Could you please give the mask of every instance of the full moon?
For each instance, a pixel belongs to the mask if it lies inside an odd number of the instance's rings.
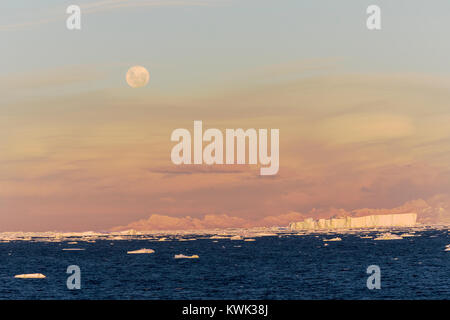
[[[129,86],[133,88],[135,88],[144,87],[148,82],[150,77],[149,73],[145,67],[139,66],[134,66],[130,68],[129,68],[126,75],[126,80]]]

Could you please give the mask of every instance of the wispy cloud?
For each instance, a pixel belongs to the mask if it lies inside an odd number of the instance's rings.
[[[18,90],[44,88],[46,87],[53,88],[57,86],[86,82],[87,81],[96,80],[104,78],[106,74],[99,66],[89,65],[75,65],[71,66],[61,67],[42,70],[41,72],[31,71],[4,76],[0,77],[0,87],[4,90]]]

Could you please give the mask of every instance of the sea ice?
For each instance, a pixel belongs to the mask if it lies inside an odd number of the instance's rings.
[[[323,239],[323,241],[339,241],[343,240],[339,237],[334,237],[336,238],[327,239]]]
[[[39,279],[46,278],[46,276],[40,273],[35,273],[33,274],[23,274],[15,275],[14,278],[33,279]]]
[[[187,256],[183,254],[177,254],[173,257],[176,259],[186,258],[187,259],[198,259],[199,257],[200,256],[196,255]]]
[[[373,239],[375,240],[392,240],[403,239],[402,237],[394,234],[388,233],[385,233],[378,235],[379,236]]]
[[[150,254],[156,252],[152,249],[150,249],[142,248],[142,249],[131,251],[127,251],[127,254]]]
[[[409,233],[405,233],[401,234],[401,237],[415,237],[416,235]]]

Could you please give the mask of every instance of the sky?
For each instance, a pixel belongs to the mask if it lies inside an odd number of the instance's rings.
[[[437,0],[430,4],[423,1],[287,1],[245,0],[197,1],[109,0],[77,1],[43,0],[38,1],[4,0],[0,4],[0,133],[3,138],[0,147],[0,231],[88,230],[189,228],[282,225],[307,216],[326,217],[336,214],[407,210],[442,212],[441,217],[450,215],[450,70],[448,37],[450,2]],[[170,159],[172,130],[179,128],[192,129],[194,120],[202,120],[204,128],[280,128],[280,170],[276,176],[261,177],[258,168],[250,166],[175,166]],[[150,71],[150,82],[145,88],[131,89],[124,80],[127,69],[135,65],[143,66]],[[381,7],[382,30],[370,31],[366,28],[366,6],[375,3]],[[65,9],[73,3],[81,7],[81,30],[67,30]]]

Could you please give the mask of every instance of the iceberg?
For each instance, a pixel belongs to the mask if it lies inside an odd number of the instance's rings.
[[[415,237],[417,236],[411,233],[404,233],[400,235],[402,236],[400,237]]]
[[[291,231],[302,230],[330,230],[341,229],[364,228],[393,227],[410,227],[416,225],[417,213],[404,213],[402,214],[373,215],[358,217],[352,217],[324,219],[320,219],[316,221],[311,218],[307,218],[301,222],[294,222],[290,223],[289,227]]]
[[[39,279],[46,278],[46,276],[40,273],[35,273],[33,274],[23,274],[15,275],[14,278],[31,279]]]
[[[339,241],[343,240],[339,237],[335,237],[337,238],[325,239],[322,240],[327,242],[328,241]]]
[[[377,237],[373,239],[375,240],[393,240],[404,239],[400,236],[389,233],[384,233],[380,235]]]
[[[177,254],[173,257],[176,259],[183,259],[181,258],[190,259],[198,259],[199,257],[200,256],[196,255],[187,256],[183,254]]]
[[[127,254],[150,254],[156,252],[152,249],[150,249],[142,248],[142,249],[131,251],[127,251]]]

